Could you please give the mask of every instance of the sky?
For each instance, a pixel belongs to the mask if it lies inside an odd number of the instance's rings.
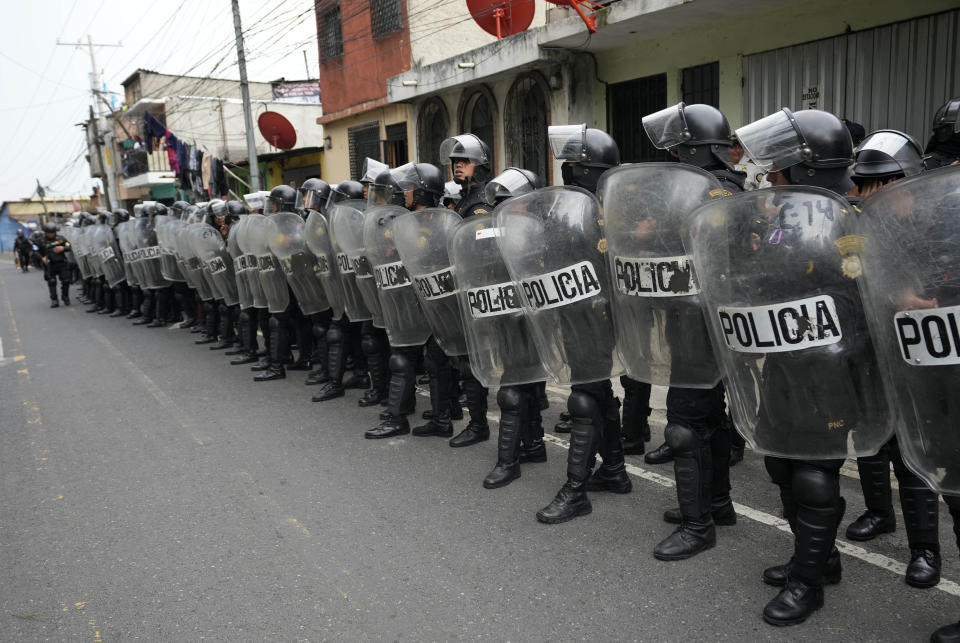
[[[87,42],[88,33],[95,43],[120,47],[94,47],[99,74],[108,91],[115,92],[115,109],[123,103],[121,82],[139,67],[164,73],[239,79],[230,0],[30,0],[6,3],[6,18],[0,25],[0,148],[7,153],[0,155],[0,202],[34,196],[38,178],[49,196],[88,195],[99,181],[90,177],[82,128],[77,125],[88,118],[91,101],[89,48],[57,45],[58,40],[65,43]],[[308,64],[311,78],[317,78],[319,69],[315,19],[312,0],[239,0],[250,81],[269,81],[283,77],[296,80],[306,78]]]

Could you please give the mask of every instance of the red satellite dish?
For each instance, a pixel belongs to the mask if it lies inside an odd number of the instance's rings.
[[[595,13],[607,7],[592,0],[546,0],[546,1],[559,6],[569,6],[575,9],[588,28],[588,31],[592,34],[597,32],[595,17]],[[586,7],[592,13],[588,17],[580,6]]]
[[[297,137],[296,132],[292,124],[282,115],[276,112],[266,111],[261,114],[258,118],[258,127],[263,137],[269,142],[272,147],[287,151],[296,145]]]
[[[535,10],[534,0],[466,0],[468,9],[472,17],[483,30],[500,39],[526,30],[532,22]]]

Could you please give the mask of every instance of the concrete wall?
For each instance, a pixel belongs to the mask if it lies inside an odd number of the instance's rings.
[[[457,55],[496,41],[496,36],[487,33],[471,18],[464,2],[439,2],[435,0],[407,0],[408,21],[410,26],[411,62],[413,66],[431,64]],[[546,18],[546,9],[543,3],[530,0],[536,8],[530,29],[545,24]]]
[[[665,33],[654,39],[643,40],[597,53],[600,78],[609,84],[660,73],[667,73],[667,104],[674,104],[681,99],[680,81],[682,68],[719,60],[720,76],[720,107],[734,128],[741,126],[742,99],[741,68],[743,55],[769,50],[841,34],[848,29],[860,30],[955,8],[955,0],[927,0],[915,3],[893,0],[851,1],[840,3],[824,0],[806,0],[785,7],[751,14],[748,19],[740,18],[717,21],[705,26]],[[598,124],[606,124],[606,96],[598,96],[594,118]],[[697,10],[694,1],[688,10]]]
[[[266,181],[266,190],[275,187],[284,183],[283,178],[283,173],[285,169],[301,168],[311,166],[323,166],[324,153],[319,151],[300,154],[284,158],[267,160],[265,177]],[[325,169],[322,173],[326,174]]]
[[[138,98],[160,98],[167,96],[194,96],[240,98],[240,81],[232,80],[169,75],[142,71],[130,82],[125,85],[125,102],[129,105],[134,104]],[[274,97],[271,83],[257,82],[249,82],[250,99],[270,100]],[[134,96],[137,84],[139,87],[139,97]]]
[[[410,106],[406,104],[392,104],[329,122],[324,127],[325,136],[330,137],[332,146],[324,151],[323,179],[331,183],[350,179],[350,164],[348,128],[376,121],[380,122],[380,140],[386,139],[385,126],[403,122],[407,122],[408,158],[416,159],[414,132]]]

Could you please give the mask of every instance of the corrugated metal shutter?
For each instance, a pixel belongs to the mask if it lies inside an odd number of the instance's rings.
[[[862,124],[867,132],[883,128],[899,129],[913,135],[924,145],[928,139],[934,111],[949,98],[960,95],[960,10],[956,10],[799,45],[746,56],[743,60],[743,122],[748,123],[784,107],[795,109],[817,108],[827,110]]]

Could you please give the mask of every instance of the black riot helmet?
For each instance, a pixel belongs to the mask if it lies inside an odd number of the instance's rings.
[[[408,163],[395,169],[392,173],[400,188],[405,193],[405,206],[415,210],[416,206],[437,207],[444,193],[444,185],[443,176],[439,168],[429,163]]]
[[[933,126],[933,136],[928,147],[932,146],[936,143],[942,143],[953,142],[960,143],[960,98],[951,98],[938,109],[934,117]]]
[[[111,214],[110,212],[104,209],[99,209],[97,213],[96,218],[97,224],[106,224]]]
[[[620,157],[618,146],[612,137],[601,129],[587,128],[585,124],[573,125],[549,126],[548,137],[554,157],[563,163],[561,170],[564,185],[572,185],[581,187],[591,192],[595,192],[600,175],[607,169],[619,165]]]
[[[687,105],[681,102],[676,105],[646,116],[642,120],[645,132],[655,147],[672,151],[676,154],[679,161],[706,169],[733,169],[729,159],[729,148],[732,144],[729,123],[721,111],[713,106],[702,104]]]
[[[913,176],[920,173],[923,169],[922,147],[914,138],[898,130],[879,130],[866,137],[856,151],[852,179],[858,184],[869,181],[880,181],[885,183],[889,180]]]
[[[829,112],[818,110],[804,110],[796,112],[784,108],[777,112],[740,128],[735,132],[750,159],[766,172],[780,172],[792,185],[809,185],[834,189],[843,195],[853,186],[848,176],[848,169],[853,161],[853,146],[849,131],[840,118]]]
[[[170,208],[172,211],[172,216],[178,219],[180,218],[184,210],[189,207],[190,203],[180,200],[176,200],[178,201],[174,201]]]
[[[43,232],[46,234],[54,233],[54,234],[58,231],[58,227],[54,222],[49,222],[43,225]]]
[[[368,187],[367,199],[368,207],[372,207],[380,205],[395,205],[404,206],[404,195],[402,190],[394,175],[392,170],[387,170],[380,173]]]
[[[328,200],[326,207],[328,208],[334,204],[350,199],[364,199],[364,187],[360,182],[351,180],[346,180],[337,184],[331,185]]]
[[[93,225],[97,223],[97,220],[95,216],[87,212],[81,212],[79,216],[79,226],[82,227]]]
[[[479,183],[487,181],[493,173],[493,159],[488,145],[474,134],[466,133],[445,139],[441,144],[439,154],[443,165],[450,165],[454,175],[454,179],[459,183],[464,182],[455,178],[454,168],[456,161],[463,159],[473,163],[474,167],[473,180]]]
[[[236,201],[217,201],[223,206],[217,206],[215,214],[212,209],[211,211],[215,216],[214,221],[217,228],[224,226],[230,227],[239,219],[240,214],[246,214],[246,210],[242,202]]]
[[[225,216],[239,218],[239,216],[248,214],[244,202],[237,200],[230,200],[226,202],[226,207],[227,215]]]
[[[268,198],[267,210],[266,214],[270,214],[278,212],[293,212],[296,206],[297,194],[297,190],[288,185],[280,185],[272,189]]]
[[[537,174],[529,170],[513,167],[509,167],[486,184],[484,192],[484,202],[495,205],[509,198],[521,195],[543,187],[543,181]]]
[[[310,178],[305,180],[298,190],[296,206],[296,210],[312,210],[321,211],[325,208],[330,192],[330,185],[325,181],[319,178]]]
[[[143,216],[151,219],[158,215],[163,215],[167,214],[167,208],[163,204],[156,201],[145,201],[141,206],[140,216]]]
[[[117,223],[129,221],[130,217],[129,212],[125,209],[117,209],[113,211],[117,219]]]

